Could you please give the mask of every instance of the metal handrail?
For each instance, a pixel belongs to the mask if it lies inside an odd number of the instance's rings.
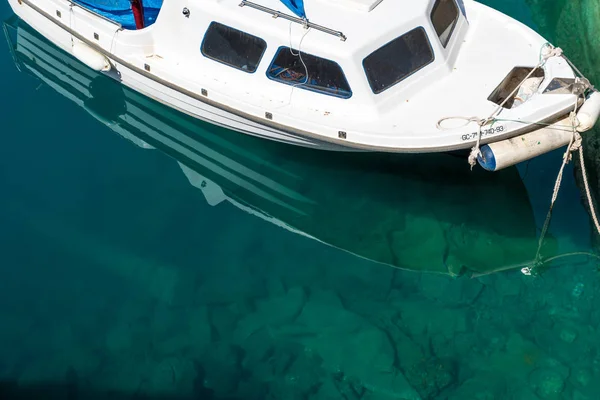
[[[275,18],[282,18],[294,22],[298,23],[302,25],[306,28],[310,28],[339,37],[342,41],[346,41],[347,37],[340,31],[337,31],[311,22],[307,19],[300,18],[266,7],[246,0],[242,0],[239,6],[242,7],[246,6],[271,14]]]
[[[72,8],[74,6],[80,8],[90,13],[95,16],[99,17],[104,20],[109,22],[117,26],[118,26],[119,30],[123,30],[123,28],[122,24],[111,19],[94,11],[87,8],[79,4],[72,0],[67,0],[68,4],[69,2]]]

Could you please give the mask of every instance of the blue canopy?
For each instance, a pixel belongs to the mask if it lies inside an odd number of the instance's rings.
[[[306,18],[306,17],[303,0],[280,0],[283,4],[287,6],[291,11],[299,17],[302,18]]]
[[[135,29],[135,23],[133,14],[131,7],[130,0],[74,0],[75,2],[109,19],[119,23],[126,29]],[[154,23],[159,13],[163,0],[143,0],[145,25],[146,27]]]

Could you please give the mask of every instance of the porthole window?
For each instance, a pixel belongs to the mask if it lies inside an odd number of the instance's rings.
[[[295,50],[288,47],[280,47],[267,71],[268,78],[272,80],[304,89],[342,98],[351,98],[352,92],[340,65],[333,61]]]
[[[451,36],[459,18],[459,10],[454,0],[437,0],[432,10],[431,16],[431,20],[442,45],[446,47],[450,40]]]
[[[424,29],[422,27],[418,27],[399,37],[393,40],[372,53],[363,60],[363,65],[367,78],[372,90],[376,94],[383,92],[434,61],[434,56],[432,48]]]
[[[207,30],[201,46],[201,51],[203,55],[209,58],[245,72],[251,73],[255,72],[258,66],[267,46],[266,42],[260,38],[216,22],[212,22]]]

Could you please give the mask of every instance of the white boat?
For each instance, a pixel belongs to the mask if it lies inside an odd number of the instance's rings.
[[[508,150],[496,151],[500,163],[484,159],[495,155],[493,149],[483,149],[483,164],[490,169],[497,169],[567,144],[576,130],[582,132],[592,127],[600,114],[600,96],[563,54],[530,28],[495,10],[471,0],[431,0],[409,1],[377,0],[246,0],[167,1],[157,0],[8,0],[15,13],[46,38],[90,66],[118,80],[134,90],[202,120],[240,132],[282,142],[321,149],[421,153],[471,149],[482,159],[478,146],[488,143],[508,143]],[[512,143],[508,139],[533,133],[537,144],[540,138],[549,142],[544,146],[523,148],[525,140]],[[579,110],[576,119],[568,117],[573,110]]]
[[[445,154],[411,155],[325,153],[270,143],[195,120],[114,82],[89,68],[39,36],[27,25],[10,19],[3,27],[17,67],[50,88],[58,109],[66,104],[63,98],[76,105],[106,126],[106,135],[114,132],[143,149],[156,149],[168,155],[176,161],[190,184],[200,190],[209,206],[226,207],[230,205],[286,230],[371,261],[408,270],[446,274],[485,274],[522,266],[533,259],[538,245],[536,223],[527,190],[515,167],[491,175],[481,171],[468,171],[460,158]],[[557,248],[553,239],[545,241],[543,257],[554,256]],[[58,150],[48,158],[60,158],[68,164],[68,156]],[[503,204],[490,214],[489,203]],[[119,161],[111,158],[109,164],[118,169]],[[86,128],[74,127],[80,134],[87,135]],[[162,174],[157,174],[156,185],[160,189]],[[25,97],[37,94],[24,92]]]

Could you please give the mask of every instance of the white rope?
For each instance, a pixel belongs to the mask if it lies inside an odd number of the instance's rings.
[[[480,145],[480,143],[482,135],[482,127],[488,123],[489,122],[487,119],[478,122],[478,131],[476,144],[473,147],[468,157],[468,162],[472,170],[475,165],[476,165],[478,156],[481,156]]]
[[[294,53],[293,49],[292,40],[292,22],[290,22],[289,27],[289,50],[292,56],[297,56],[301,62],[304,68],[305,73],[305,77],[303,81],[295,84],[290,84],[291,88],[288,100],[288,102],[279,107],[274,107],[277,109],[289,105],[291,102],[294,91],[295,88],[307,84],[309,79],[309,71],[307,66],[302,56],[301,52],[302,44],[306,35],[310,32],[311,28],[309,27],[305,27],[305,31],[301,37],[298,46],[298,52]]]
[[[548,230],[554,206],[560,190],[565,167],[571,160],[574,152],[578,151],[579,155],[581,171],[586,195],[589,206],[589,212],[596,228],[596,232],[600,235],[600,225],[592,198],[587,177],[583,153],[582,138],[580,134],[577,130],[578,123],[577,116],[577,112],[579,96],[575,100],[574,110],[570,113],[572,136],[563,156],[563,161],[559,170],[555,183],[548,212],[540,236],[533,267],[529,266],[522,268],[521,271],[524,275],[531,275],[534,267],[542,263],[540,254],[543,243]]]
[[[600,223],[599,223],[595,207],[592,198],[587,177],[585,164],[584,159],[583,150],[583,146],[579,145],[579,155],[581,171],[584,184],[584,187],[589,207],[590,213],[596,229],[599,236],[600,234]],[[581,137],[579,137],[579,138],[581,142]]]
[[[494,121],[496,116],[498,116],[503,109],[504,105],[512,98],[513,98],[521,87],[538,69],[543,67],[549,58],[557,56],[561,56],[563,52],[561,48],[556,48],[549,43],[545,43],[540,50],[540,61],[500,104],[496,108],[490,115],[489,117],[478,122],[479,126],[476,143],[472,148],[468,158],[468,162],[472,170],[477,162],[477,158],[481,156],[480,145],[482,133],[482,127],[492,121]],[[542,55],[544,48],[551,48],[546,54]]]
[[[577,111],[579,103],[579,96],[584,94],[578,92],[573,110],[570,114],[572,136],[563,156],[563,160],[556,179],[549,208],[540,237],[535,258],[532,265],[521,268],[522,274],[531,275],[534,267],[548,261],[542,261],[540,252],[549,227],[553,209],[559,193],[566,165],[571,161],[573,153],[578,150],[585,191],[592,219],[597,232],[600,236],[600,226],[588,182],[583,153],[582,139],[580,134],[577,130],[578,123],[577,116]],[[479,126],[476,143],[472,148],[468,160],[471,169],[475,166],[477,159],[481,154],[480,147],[482,132],[482,127],[495,120],[502,110],[504,105],[515,95],[523,84],[534,74],[536,70],[544,66],[548,59],[552,57],[558,57],[563,55],[563,50],[546,43],[540,50],[540,59],[538,65],[532,69],[529,73],[491,114],[488,118],[482,119],[475,117],[446,117],[439,120],[436,125],[438,129],[444,129],[441,124],[445,121],[451,119],[462,119],[466,121],[465,126],[475,121]],[[582,82],[585,88],[591,88],[589,82],[565,56],[566,60],[581,77],[576,79],[576,83]],[[544,55],[543,53],[546,48],[550,48]]]
[[[549,58],[562,56],[563,52],[561,48],[555,47],[549,43],[545,43],[540,50],[540,58],[538,63],[527,75],[513,90],[496,108],[487,118],[456,116],[445,117],[441,119],[436,123],[436,127],[441,130],[443,130],[442,122],[451,119],[461,119],[466,121],[465,126],[472,122],[476,122],[478,125],[478,130],[476,143],[471,149],[468,159],[471,170],[476,165],[478,156],[481,156],[480,146],[482,134],[482,127],[494,121],[508,101],[513,98],[521,87],[538,69],[543,67]],[[544,49],[550,49],[544,54]]]

